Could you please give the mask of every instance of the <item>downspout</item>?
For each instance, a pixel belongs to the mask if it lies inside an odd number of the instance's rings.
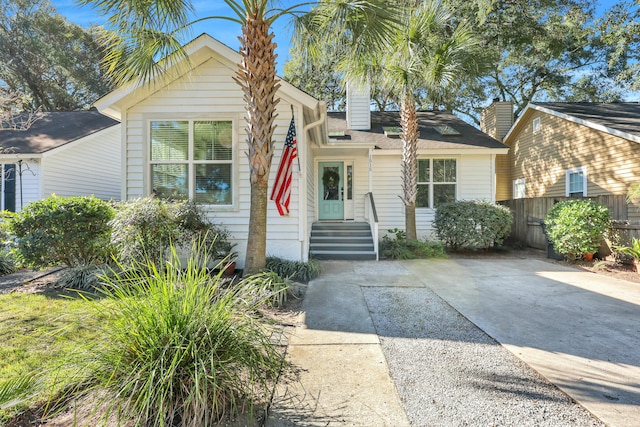
[[[302,251],[300,259],[304,261],[308,260],[307,258],[309,250],[309,241],[307,237],[309,234],[307,229],[308,225],[308,220],[303,221],[299,221],[299,238],[303,243],[301,250]],[[324,103],[320,102],[319,105],[321,110],[319,119],[304,126],[303,129],[303,136],[306,142],[309,130],[326,123],[326,107],[322,108]],[[298,185],[305,185],[304,193],[305,197],[304,204],[301,199],[301,205],[305,212],[300,212],[307,220],[306,203],[307,184],[306,179]],[[305,144],[305,168],[304,175],[302,170],[300,171],[301,177],[306,177],[306,166],[308,161],[306,157],[311,155],[310,144]],[[303,194],[302,191],[299,193]]]
[[[372,178],[373,180],[372,171],[373,167],[372,162],[373,164],[372,150],[373,149],[369,148],[368,153],[368,192],[372,193]]]

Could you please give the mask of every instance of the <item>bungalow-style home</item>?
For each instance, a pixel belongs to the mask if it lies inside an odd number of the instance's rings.
[[[213,220],[229,228],[241,257],[237,263],[242,267],[247,238],[250,200],[243,98],[240,88],[233,80],[240,57],[238,53],[204,33],[185,47],[192,67],[183,67],[178,77],[157,80],[149,84],[120,87],[98,100],[95,104],[99,111],[122,123],[124,181],[122,198],[127,199],[142,197],[153,193],[161,197],[189,198],[202,203]],[[269,205],[267,247],[268,254],[295,260],[326,257],[376,258],[377,232],[404,225],[401,182],[401,143],[398,137],[399,113],[371,113],[369,93],[350,90],[346,113],[327,114],[325,103],[281,80],[275,137],[276,149],[269,179],[274,182],[292,115],[294,119],[297,137],[297,157],[294,162],[289,213],[281,216],[273,201]],[[495,192],[494,163],[496,154],[508,152],[505,146],[446,112],[421,112],[420,116],[418,229],[422,236],[430,235],[433,216],[438,204],[449,200],[468,199],[493,201]]]
[[[610,195],[626,195],[630,185],[639,182],[638,173],[640,169],[640,103],[530,103],[514,123],[512,104],[505,102],[495,102],[483,114],[482,129],[509,147],[508,155],[499,157],[497,163],[497,200],[548,197],[580,197]],[[638,208],[628,209],[629,220],[640,220]]]
[[[19,211],[30,202],[42,199],[54,194],[61,196],[87,196],[92,195],[105,200],[121,198],[121,135],[119,122],[94,111],[54,112],[39,113],[31,126],[24,130],[0,130],[0,166],[2,173],[0,208],[9,211]]]

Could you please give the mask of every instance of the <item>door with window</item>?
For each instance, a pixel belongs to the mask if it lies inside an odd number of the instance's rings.
[[[344,219],[344,181],[343,176],[344,162],[320,162],[318,165],[318,177],[319,181],[318,185],[319,191],[318,210],[320,220],[340,220]]]

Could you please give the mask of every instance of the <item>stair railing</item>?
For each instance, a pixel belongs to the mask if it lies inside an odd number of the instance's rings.
[[[365,219],[369,224],[371,231],[373,239],[374,249],[376,256],[376,260],[379,260],[378,245],[378,217],[375,205],[374,197],[372,192],[368,192],[365,196]]]

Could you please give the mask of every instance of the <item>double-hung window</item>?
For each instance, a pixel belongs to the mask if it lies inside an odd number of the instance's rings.
[[[416,203],[416,207],[423,208],[432,208],[436,209],[442,204],[455,201],[457,189],[457,163],[456,159],[418,159],[418,187]]]
[[[233,201],[233,129],[232,121],[192,120],[166,120],[164,121],[151,121],[150,126],[150,163],[152,190],[158,197],[180,200],[190,199],[199,203],[215,205],[232,205]]]
[[[526,196],[526,182],[525,178],[521,178],[513,181],[513,197],[514,199],[525,198]]]
[[[566,171],[566,197],[582,197],[587,196],[587,171],[586,167],[578,167],[580,168],[571,169]]]

